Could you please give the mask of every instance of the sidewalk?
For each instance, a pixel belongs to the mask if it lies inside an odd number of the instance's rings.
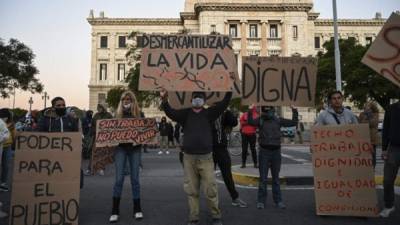
[[[313,185],[313,171],[311,163],[305,163],[303,164],[282,164],[280,174],[280,180],[281,184],[286,185]],[[235,183],[246,186],[258,186],[259,177],[259,173],[258,169],[252,167],[240,168],[240,165],[233,165],[232,168],[232,173]],[[376,185],[383,185],[383,164],[377,164],[375,171],[375,179]],[[397,177],[395,184],[396,186],[400,186],[400,177]],[[269,172],[269,184],[271,181],[271,175]]]

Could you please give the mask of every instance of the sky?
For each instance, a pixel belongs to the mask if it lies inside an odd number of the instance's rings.
[[[89,97],[89,91],[88,87],[90,76],[91,27],[86,20],[89,14],[90,9],[94,10],[96,16],[103,10],[107,17],[154,18],[179,18],[179,13],[184,9],[184,0],[58,0],[0,0],[0,37],[5,43],[11,38],[15,38],[29,46],[36,56],[34,63],[41,73],[37,76],[44,85],[50,99],[57,96],[64,96],[67,105],[73,105],[84,109],[88,109]],[[337,0],[338,18],[356,18],[369,19],[374,17],[376,12],[381,12],[383,17],[387,18],[393,11],[400,10],[400,0]],[[33,97],[32,109],[41,109],[45,105],[41,94],[33,94],[16,90],[15,107],[29,109],[28,98]],[[319,18],[332,18],[332,0],[314,0],[314,11],[320,12]],[[0,108],[13,106],[13,97],[6,99],[0,99]]]

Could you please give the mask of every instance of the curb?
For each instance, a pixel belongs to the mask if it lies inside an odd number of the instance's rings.
[[[241,185],[246,186],[257,187],[259,182],[259,176],[254,175],[235,172],[232,172],[233,179],[235,183]],[[314,181],[314,177],[310,176],[298,176],[296,177],[281,177],[279,178],[281,186],[282,185],[294,186],[297,185],[313,185]],[[383,176],[381,175],[377,175],[379,176],[375,176],[375,181],[376,185],[383,185]],[[396,177],[398,178],[395,181],[395,186],[400,186],[400,177]],[[268,179],[268,184],[272,184],[272,181],[270,177]]]

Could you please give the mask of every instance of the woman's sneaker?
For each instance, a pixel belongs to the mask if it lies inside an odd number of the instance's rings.
[[[258,202],[256,206],[258,210],[259,209],[264,209],[265,207],[264,203]]]
[[[134,216],[135,220],[139,220],[143,219],[143,213],[141,212],[138,212],[134,213]]]
[[[282,202],[280,202],[276,204],[276,207],[280,209],[286,209],[286,205]]]
[[[381,211],[379,215],[384,218],[390,217],[389,216],[390,214],[395,211],[395,207],[394,206],[390,208],[385,208]]]
[[[118,222],[119,218],[119,215],[115,214],[113,214],[112,216],[111,214],[109,221],[110,223],[114,223]]]
[[[6,183],[1,183],[0,186],[0,191],[7,192],[9,191],[9,189]]]

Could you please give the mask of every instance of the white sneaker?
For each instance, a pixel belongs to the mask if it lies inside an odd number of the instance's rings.
[[[115,215],[111,215],[109,221],[111,223],[116,223],[118,221],[119,217],[119,215],[113,214]]]
[[[395,207],[394,206],[390,208],[385,208],[381,211],[379,215],[382,217],[386,218],[389,217],[390,214],[394,211],[395,211]]]
[[[137,220],[139,220],[143,219],[143,213],[141,212],[137,212],[134,214],[134,218]]]
[[[170,153],[167,149],[166,154],[170,154]]]
[[[102,176],[106,175],[105,174],[104,170],[99,170],[98,173],[98,175]]]
[[[164,153],[160,150],[158,153],[160,155]]]

